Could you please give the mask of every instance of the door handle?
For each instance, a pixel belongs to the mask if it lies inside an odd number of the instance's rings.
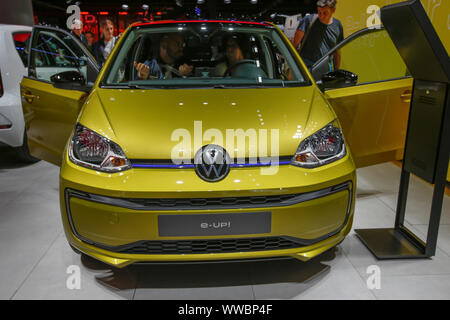
[[[24,93],[23,94],[22,96],[28,103],[32,103],[34,99],[39,99],[39,96],[34,95],[30,92],[28,91]]]
[[[403,92],[400,96],[400,97],[403,102],[410,103],[411,101],[412,96],[412,92],[411,90],[407,90]]]

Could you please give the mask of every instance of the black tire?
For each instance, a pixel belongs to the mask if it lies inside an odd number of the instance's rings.
[[[30,154],[27,139],[27,135],[25,130],[24,134],[23,145],[20,147],[18,147],[14,148],[16,152],[17,157],[22,161],[28,163],[35,163],[41,160],[39,159],[34,157]]]

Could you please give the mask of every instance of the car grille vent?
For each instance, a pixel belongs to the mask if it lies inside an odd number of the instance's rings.
[[[188,240],[144,241],[140,241],[133,244],[124,246],[114,251],[129,254],[197,254],[220,253],[259,251],[287,249],[302,247],[299,243],[283,237],[261,237],[258,238],[224,239],[198,240]]]
[[[137,199],[130,198],[125,200],[149,208],[171,209],[172,208],[177,209],[182,208],[187,209],[216,208],[229,208],[250,206],[269,205],[281,205],[285,202],[299,196],[299,194],[289,194],[287,195],[259,196],[241,197],[210,198],[176,198],[172,199],[168,198],[162,199],[155,198]]]

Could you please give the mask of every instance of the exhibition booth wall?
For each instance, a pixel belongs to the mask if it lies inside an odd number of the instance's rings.
[[[345,38],[356,32],[367,27],[369,25],[373,26],[381,24],[381,19],[376,15],[377,10],[387,5],[401,2],[404,0],[361,0],[357,1],[347,0],[340,0],[335,15],[343,24]],[[431,21],[447,51],[450,52],[450,1],[444,0],[420,0]],[[398,72],[398,69],[404,67],[404,63],[399,59],[388,59],[389,62],[386,65],[386,70],[393,70]],[[450,162],[446,180],[450,182]],[[380,51],[380,58],[384,53]],[[405,122],[403,118],[398,122]],[[378,42],[383,40],[377,39]]]

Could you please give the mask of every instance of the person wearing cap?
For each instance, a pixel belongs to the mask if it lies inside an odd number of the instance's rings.
[[[295,34],[293,44],[297,49],[308,68],[312,67],[314,63],[324,56],[327,53],[335,46],[344,39],[343,28],[342,23],[337,19],[333,17],[336,10],[337,0],[319,0],[317,3],[318,13],[314,15],[306,15],[301,22]],[[333,56],[333,65],[335,70],[339,68],[341,59],[341,55],[338,49]]]
[[[71,26],[71,34],[73,35],[81,42],[87,47],[88,45],[87,39],[83,33],[83,24],[81,20],[77,19],[74,19]]]

